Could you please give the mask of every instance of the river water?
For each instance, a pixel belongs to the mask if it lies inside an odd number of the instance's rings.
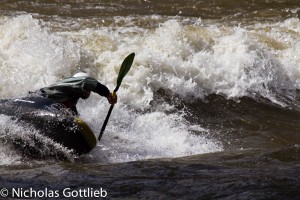
[[[80,198],[98,199],[97,192],[109,199],[300,199],[300,122],[300,2],[293,0],[164,0],[107,0],[103,1],[89,0],[38,0],[34,1],[2,0],[0,4],[0,98],[10,98],[26,96],[28,92],[35,90],[70,76],[80,70],[89,69],[93,76],[112,90],[115,86],[120,64],[131,51],[136,53],[135,61],[118,92],[119,101],[114,109],[108,125],[101,141],[93,151],[81,157],[73,155],[71,151],[42,136],[31,127],[17,124],[7,116],[0,114],[0,195],[7,198],[58,199]],[[78,111],[95,133],[99,132],[109,107],[107,100],[92,94],[88,100],[78,102]],[[45,143],[39,151],[46,159],[30,159],[8,144],[10,139],[20,138],[29,143],[31,134],[38,136]]]

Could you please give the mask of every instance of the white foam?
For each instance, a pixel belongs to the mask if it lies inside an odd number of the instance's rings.
[[[47,25],[37,19],[33,19],[31,15],[24,15],[9,19],[0,25],[0,68],[1,72],[0,87],[1,88],[0,93],[2,97],[10,97],[18,95],[25,95],[29,90],[33,90],[43,86],[54,82],[59,78],[69,76],[76,68],[80,59],[80,49],[77,45],[62,37],[53,34],[46,28],[42,28]]]
[[[51,84],[60,79],[71,75],[80,67],[90,67],[97,78],[111,89],[114,89],[121,62],[131,51],[136,53],[134,65],[126,76],[118,93],[119,101],[114,110],[101,144],[95,151],[95,156],[106,154],[108,161],[117,162],[139,159],[163,157],[173,157],[218,151],[222,150],[222,145],[214,138],[205,136],[212,134],[207,130],[194,132],[194,128],[201,130],[201,126],[190,124],[184,120],[182,113],[164,114],[172,105],[164,104],[149,111],[155,92],[160,88],[164,88],[185,98],[203,98],[206,94],[216,93],[221,94],[229,98],[235,98],[255,94],[259,94],[275,101],[279,101],[274,94],[274,90],[294,90],[300,88],[299,45],[299,39],[300,27],[298,19],[290,19],[283,22],[245,26],[203,25],[200,21],[195,24],[183,25],[177,20],[168,20],[155,29],[128,26],[111,28],[106,27],[84,29],[72,31],[72,27],[65,32],[54,32],[42,21],[34,19],[29,15],[23,15],[12,18],[5,18],[0,24],[0,68],[1,72],[0,87],[0,93],[2,97],[8,97],[24,95],[28,91]],[[106,100],[93,94],[89,100],[79,102],[79,111],[95,132],[99,132],[109,106]],[[123,19],[132,20],[132,17]]]
[[[2,115],[0,115],[0,137],[1,141],[0,150],[0,165],[7,165],[18,164],[22,163],[22,156],[15,151],[14,150],[7,142],[5,137],[6,135],[10,130],[10,121],[11,123],[10,117]],[[15,126],[15,130],[21,130],[16,126]]]
[[[106,51],[97,56],[96,65],[102,68],[98,78],[113,88],[121,60],[131,52],[136,52],[135,65],[127,76],[123,83],[120,93],[124,92],[125,101],[138,109],[148,107],[150,102],[153,98],[153,93],[159,88],[165,88],[184,97],[195,97],[202,98],[206,95],[212,93],[221,94],[229,98],[237,98],[254,94],[258,94],[277,102],[273,90],[294,90],[299,87],[299,70],[297,56],[289,53],[297,52],[297,44],[291,42],[296,38],[286,38],[290,43],[284,51],[271,48],[267,48],[266,44],[275,46],[281,39],[271,35],[270,41],[261,42],[258,37],[263,34],[255,29],[260,27],[226,27],[194,25],[184,26],[175,20],[169,20],[153,31],[146,30],[130,37],[113,33],[101,32],[110,38],[115,49]],[[131,32],[130,28],[121,27],[122,33]],[[296,32],[297,28],[286,25],[285,29],[289,27]],[[279,31],[281,34],[282,30],[274,30],[274,36]],[[272,24],[268,27],[277,26]],[[101,30],[97,30],[100,35]],[[289,62],[285,62],[288,58]]]
[[[114,109],[109,122],[99,145],[92,153],[98,161],[99,160],[109,162],[120,162],[152,158],[171,157],[176,157],[220,151],[222,150],[222,145],[213,139],[209,137],[209,132],[196,125],[193,126],[186,122],[181,114],[166,114],[159,111],[141,114],[128,110],[127,106],[120,103]],[[99,119],[91,123],[88,121],[89,124],[98,124],[102,125],[105,115],[101,115],[84,110],[82,113],[82,117],[86,119],[91,119],[87,117],[92,115],[92,119]],[[102,106],[97,106],[97,109],[107,111],[109,106],[108,103],[103,102]],[[191,133],[195,131],[195,135]]]
[[[151,100],[153,91],[160,87],[168,88],[183,96],[193,95],[201,98],[206,93],[221,93],[229,97],[240,97],[252,92],[269,95],[265,84],[286,89],[299,88],[299,57],[297,53],[299,49],[298,41],[299,25],[299,19],[290,19],[286,21],[272,24],[258,24],[247,27],[240,27],[204,26],[200,23],[194,25],[184,26],[175,20],[169,20],[162,24],[155,30],[134,31],[135,27],[120,27],[115,30],[101,29],[86,29],[79,32],[52,33],[44,22],[34,19],[28,14],[10,19],[6,19],[1,23],[0,40],[1,70],[3,78],[0,83],[2,97],[25,94],[25,90],[35,89],[54,82],[59,79],[71,75],[82,64],[83,60],[89,64],[93,63],[93,55],[98,57],[94,64],[101,69],[96,70],[98,77],[106,84],[114,85],[120,63],[125,56],[132,52],[136,52],[135,67],[131,69],[123,84],[126,93],[130,92],[134,98],[126,97],[129,103],[139,106],[147,106]],[[91,57],[83,57],[82,52],[87,50]],[[276,45],[282,44],[283,49],[276,49]],[[14,85],[21,85],[24,87],[19,89]]]
[[[14,149],[11,149],[6,146],[0,146],[0,166],[5,165],[17,165],[22,163],[22,157],[12,150]]]
[[[28,159],[24,158],[23,154],[27,150],[19,150],[14,147],[13,143],[19,143],[18,140],[22,141],[22,144],[18,144],[22,149],[24,146],[31,147],[35,147],[36,143],[39,140],[39,147],[36,147],[40,151],[40,155],[45,157],[49,159],[56,159],[55,156],[60,155],[64,155],[70,161],[74,159],[74,155],[72,155],[72,151],[67,149],[61,145],[55,142],[49,138],[45,137],[39,133],[39,131],[28,125],[22,124],[13,119],[9,116],[4,115],[0,114],[0,158],[0,165],[15,165],[27,163]],[[35,141],[32,139],[34,137]]]

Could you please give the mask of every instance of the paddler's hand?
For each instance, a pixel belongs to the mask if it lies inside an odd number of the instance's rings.
[[[109,103],[112,104],[116,104],[117,102],[117,96],[115,93],[114,95],[111,93],[109,93],[109,95],[107,97]]]

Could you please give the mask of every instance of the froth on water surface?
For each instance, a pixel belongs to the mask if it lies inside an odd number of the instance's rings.
[[[240,199],[296,199],[299,195],[299,142],[300,79],[299,56],[300,22],[298,16],[299,6],[297,1],[158,1],[125,1],[117,1],[59,1],[38,1],[29,3],[24,1],[3,1],[0,6],[4,14],[0,18],[0,94],[2,98],[24,97],[29,90],[35,90],[72,75],[76,71],[88,68],[98,80],[112,90],[115,86],[121,62],[131,51],[136,53],[134,65],[126,76],[118,93],[119,100],[114,109],[102,140],[92,152],[81,157],[59,148],[59,144],[46,142],[67,157],[67,162],[59,162],[47,159],[30,167],[23,156],[8,144],[9,139],[20,138],[38,138],[38,132],[27,126],[21,126],[6,116],[0,116],[0,137],[3,144],[0,148],[1,168],[1,181],[27,185],[38,188],[44,183],[60,182],[56,188],[62,188],[71,184],[78,189],[88,182],[91,186],[110,186],[111,197],[137,197],[178,198],[188,191],[191,198]],[[96,134],[98,135],[109,106],[105,98],[92,94],[90,98],[77,104],[81,116]],[[17,179],[13,176],[22,173],[23,180]],[[30,178],[36,175],[35,182]]]
[[[89,68],[94,76],[109,87],[113,88],[122,59],[131,52],[136,52],[136,57],[134,65],[125,80],[119,93],[120,100],[116,107],[102,144],[95,151],[104,150],[110,161],[125,161],[148,158],[185,156],[222,150],[222,142],[214,138],[215,132],[209,129],[204,129],[201,120],[200,114],[194,112],[195,117],[201,121],[195,121],[185,117],[187,113],[184,109],[175,110],[172,102],[161,102],[156,100],[165,98],[159,94],[159,90],[169,91],[171,97],[177,94],[181,98],[196,102],[204,101],[207,95],[218,94],[228,99],[238,100],[243,97],[256,98],[260,96],[280,106],[300,109],[297,103],[299,96],[299,69],[297,64],[299,60],[295,53],[299,52],[299,46],[297,41],[299,29],[299,19],[293,18],[280,22],[259,23],[242,26],[214,24],[206,24],[199,20],[186,23],[189,19],[167,19],[157,27],[147,28],[130,23],[136,17],[121,17],[127,23],[123,26],[116,26],[112,28],[108,26],[89,28],[85,27],[65,30],[61,26],[59,31],[53,31],[50,23],[29,15],[21,15],[16,17],[8,17],[2,18],[0,43],[1,51],[1,69],[3,77],[0,81],[0,90],[2,97],[13,97],[26,95],[28,90],[34,90],[69,76],[80,69]],[[81,114],[97,134],[104,118],[108,103],[102,98],[99,104],[97,96],[93,95],[89,100],[79,102],[79,109]],[[15,88],[15,84],[24,86]],[[216,120],[223,121],[221,117]]]

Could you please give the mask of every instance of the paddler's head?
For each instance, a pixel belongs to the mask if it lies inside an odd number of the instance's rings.
[[[78,77],[89,77],[88,73],[84,72],[79,72],[75,74],[72,76],[77,78]]]
[[[83,69],[73,75],[73,77],[91,77],[91,70],[88,68],[84,68],[86,69]]]
[[[89,73],[85,71],[81,72],[79,72],[73,75],[74,78],[81,77],[89,77]],[[86,99],[90,96],[91,92],[92,91],[83,90],[84,93],[82,94],[81,98]]]

